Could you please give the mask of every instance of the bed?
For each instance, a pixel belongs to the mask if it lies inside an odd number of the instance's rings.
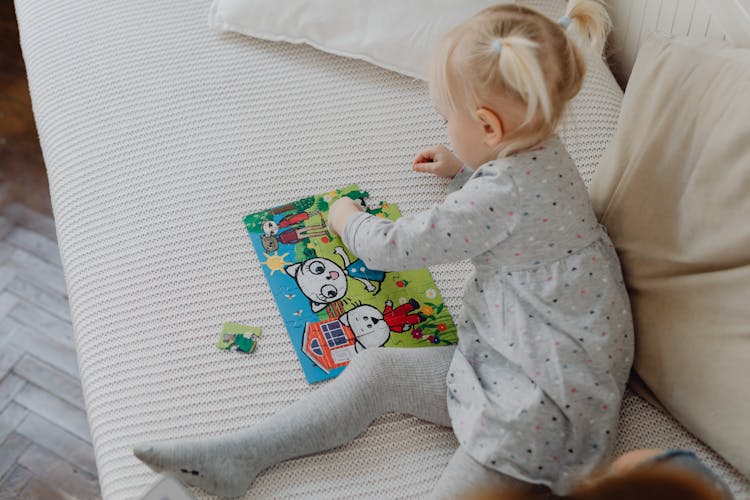
[[[131,454],[133,444],[144,441],[210,435],[254,424],[315,389],[304,379],[242,223],[243,215],[354,182],[369,190],[372,196],[397,203],[405,215],[429,206],[444,194],[444,182],[412,173],[408,167],[419,148],[446,140],[442,122],[432,110],[424,83],[363,62],[327,54],[307,46],[269,42],[210,31],[206,26],[209,0],[187,0],[178,4],[140,0],[123,2],[15,0],[38,130],[48,171],[59,244],[66,277],[83,389],[104,499],[139,498],[157,477]],[[378,419],[357,441],[326,453],[283,463],[259,476],[246,498],[419,498],[428,493],[456,445],[452,432],[403,415],[390,414]],[[622,92],[604,64],[593,66],[574,114],[566,120],[560,133],[587,183],[615,127]],[[628,390],[617,447],[620,452],[641,447],[692,448],[729,483],[738,498],[750,498],[749,482],[669,417]],[[230,320],[263,327],[260,349],[250,357],[221,352],[214,344],[222,323]],[[467,267],[466,263],[431,268],[449,309],[456,314]]]

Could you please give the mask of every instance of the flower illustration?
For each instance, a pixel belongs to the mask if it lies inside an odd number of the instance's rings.
[[[432,299],[436,298],[437,294],[436,290],[433,288],[428,288],[430,289],[426,290],[425,294],[427,298]]]
[[[402,288],[406,285],[405,284],[404,281],[400,280],[396,282],[397,287]]]
[[[424,305],[421,309],[422,313],[427,316],[431,316],[432,315],[434,311],[432,307],[428,305]]]
[[[435,343],[436,337],[431,335],[426,339],[431,343]]]
[[[423,336],[422,330],[418,328],[415,328],[417,329],[412,330],[411,334],[413,338],[417,339],[421,339]]]
[[[408,301],[409,300],[405,297],[400,297],[399,300],[399,304],[402,305],[407,303]]]
[[[447,327],[445,323],[439,323],[437,326],[437,328],[439,332],[445,332],[447,329]]]
[[[433,336],[431,342],[434,344],[439,344],[440,342],[440,340],[438,336]]]

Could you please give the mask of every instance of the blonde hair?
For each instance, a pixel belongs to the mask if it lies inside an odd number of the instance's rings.
[[[430,90],[436,102],[444,103],[454,112],[467,112],[473,117],[478,108],[486,106],[496,109],[501,98],[526,107],[525,121],[514,130],[507,131],[497,149],[498,158],[534,146],[552,134],[564,112],[567,104],[580,91],[585,73],[584,53],[577,45],[600,57],[612,24],[606,10],[598,0],[569,0],[564,19],[559,23],[530,8],[512,4],[503,4],[487,8],[451,30],[440,40],[430,63]]]

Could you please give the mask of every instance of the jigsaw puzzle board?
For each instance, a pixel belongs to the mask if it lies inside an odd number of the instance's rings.
[[[457,343],[456,328],[429,271],[425,269],[394,272],[385,272],[370,269],[346,248],[341,239],[328,230],[326,223],[329,205],[343,195],[359,201],[368,212],[395,221],[401,214],[396,206],[385,202],[372,205],[367,194],[352,186],[309,197],[246,216],[244,222],[308,382],[312,383],[337,376],[345,367],[353,355],[362,349],[384,347],[427,347]]]

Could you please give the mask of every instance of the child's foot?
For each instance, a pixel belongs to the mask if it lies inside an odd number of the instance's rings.
[[[145,463],[156,472],[170,472],[185,484],[198,487],[212,494],[228,497],[236,497],[244,494],[260,471],[249,457],[236,457],[224,446],[218,443],[205,440],[174,440],[151,443],[146,443],[135,447],[133,451],[136,457]]]

